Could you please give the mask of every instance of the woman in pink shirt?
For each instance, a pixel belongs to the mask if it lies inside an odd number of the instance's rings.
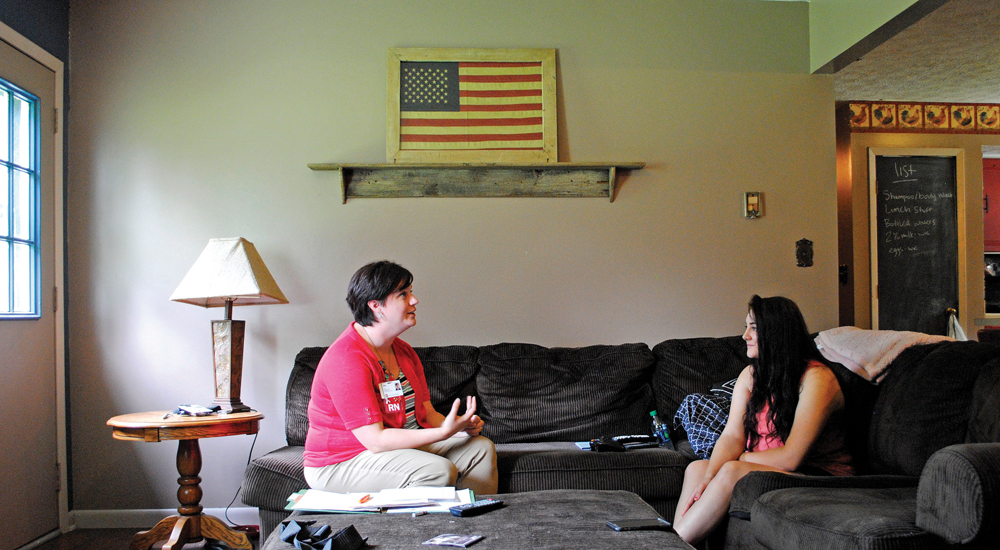
[[[433,409],[420,360],[412,348],[397,337],[416,324],[416,299],[412,291],[412,273],[397,264],[380,260],[358,269],[350,281],[347,300],[355,319],[326,351],[317,366],[308,407],[309,426],[304,451],[305,478],[310,487],[336,492],[376,492],[382,489],[412,486],[453,486],[472,489],[477,494],[492,494],[497,492],[496,454],[492,441],[479,435],[484,423],[476,414],[475,397],[466,397],[466,414],[458,415],[460,402],[457,398],[446,416]]]
[[[852,475],[850,458],[845,445],[845,399],[835,374],[823,363],[796,304],[784,297],[763,298],[754,295],[749,304],[744,336],[751,365],[742,371],[736,382],[729,418],[709,460],[694,461],[688,466],[673,525],[679,535],[691,544],[701,541],[722,521],[728,511],[734,484],[749,472],[757,470],[816,475]]]

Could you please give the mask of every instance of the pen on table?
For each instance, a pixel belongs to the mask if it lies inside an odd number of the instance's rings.
[[[427,511],[421,511],[417,512],[413,512],[412,514],[412,517],[416,517],[426,515],[427,513]]]
[[[359,503],[364,503],[370,500],[371,499],[371,495],[369,494],[365,494],[359,501]]]

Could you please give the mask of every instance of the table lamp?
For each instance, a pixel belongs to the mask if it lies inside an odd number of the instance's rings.
[[[212,238],[172,295],[171,300],[206,307],[224,307],[224,319],[212,321],[215,382],[215,399],[212,404],[219,405],[222,412],[245,412],[251,409],[240,400],[242,374],[245,321],[232,319],[232,305],[284,304],[288,302],[271,275],[252,243],[242,238]]]

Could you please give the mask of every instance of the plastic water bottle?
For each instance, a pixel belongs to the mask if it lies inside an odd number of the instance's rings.
[[[674,451],[674,446],[670,438],[668,427],[659,417],[656,410],[654,410],[649,413],[652,418],[652,429],[654,434],[658,440],[660,446]]]

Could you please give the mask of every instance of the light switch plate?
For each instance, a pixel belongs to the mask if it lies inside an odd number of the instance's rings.
[[[749,219],[754,219],[763,215],[762,194],[761,192],[744,192],[744,216]]]

